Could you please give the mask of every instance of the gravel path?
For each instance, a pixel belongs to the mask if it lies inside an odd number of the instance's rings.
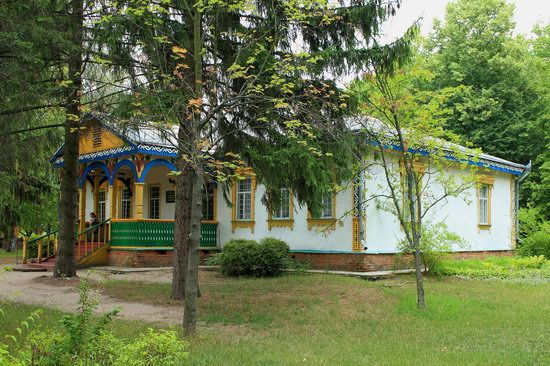
[[[24,272],[2,271],[0,275],[0,300],[5,300],[61,310],[67,312],[74,312],[77,307],[79,297],[75,285],[75,281],[61,280],[53,280],[51,273],[39,272]],[[182,324],[183,308],[176,306],[164,306],[126,302],[107,296],[99,294],[100,302],[97,311],[102,312],[108,311],[116,307],[121,307],[119,318],[139,320],[150,322],[161,322],[171,324]],[[78,277],[96,280],[115,277],[121,279],[131,281],[164,282],[171,282],[171,271],[142,272],[117,275],[95,270],[83,270],[78,272]],[[3,262],[2,267],[7,264]]]

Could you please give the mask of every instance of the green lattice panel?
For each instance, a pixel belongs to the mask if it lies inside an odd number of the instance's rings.
[[[145,221],[141,222],[111,222],[111,247],[134,247],[136,248],[145,247],[149,248],[154,247],[172,247],[174,234],[174,222],[150,221]],[[203,223],[201,226],[201,247],[217,247],[217,224],[213,223]]]

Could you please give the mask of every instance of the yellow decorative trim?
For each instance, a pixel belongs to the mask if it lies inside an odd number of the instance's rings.
[[[136,182],[134,185],[134,218],[138,219],[142,219],[143,217],[143,199],[144,187],[144,183],[140,183]]]
[[[495,178],[493,176],[481,175],[478,180],[480,184],[493,185],[494,183]]]
[[[352,251],[355,252],[360,252],[362,249],[361,241],[360,239],[361,235],[360,230],[360,222],[359,217],[354,217],[352,220]]]
[[[274,227],[286,227],[291,229],[289,230],[293,230],[294,219],[269,219],[267,220],[268,224],[268,229],[271,230],[273,226]]]
[[[232,231],[234,233],[237,228],[250,228],[252,233],[254,232],[255,218],[255,200],[256,180],[256,176],[252,173],[247,171],[247,175],[246,178],[251,178],[252,189],[251,194],[251,220],[237,220],[236,207],[237,209],[237,186],[238,180],[236,179],[233,180],[232,189]]]
[[[255,221],[232,221],[232,232],[234,233],[236,229],[241,228],[249,228],[251,231],[251,233],[255,233],[254,232]]]
[[[329,228],[333,230],[337,229],[336,228],[336,224],[338,220],[337,220],[333,218],[322,219],[312,218],[308,218],[307,220],[308,226],[308,230],[310,230],[314,227],[318,227]]]
[[[491,217],[492,195],[492,191],[493,187],[494,177],[490,177],[482,176],[480,179],[480,184],[477,185],[477,214],[478,230],[491,230]],[[488,206],[488,218],[487,223],[480,223],[480,188],[485,184],[488,188],[488,200],[487,198]],[[485,183],[489,181],[491,183]]]

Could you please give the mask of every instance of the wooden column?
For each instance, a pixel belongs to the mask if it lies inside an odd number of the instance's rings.
[[[134,183],[134,190],[133,194],[134,202],[134,218],[137,219],[142,219],[143,217],[143,201],[144,187],[144,183],[136,183],[138,182]]]
[[[94,184],[93,189],[94,204],[93,209],[95,214],[99,216],[98,212],[99,208],[99,199],[98,201],[99,195],[99,176],[97,175],[95,175],[93,179]]]
[[[117,200],[117,189],[116,184],[112,184],[114,185],[109,185],[109,191],[110,211],[110,216],[111,220],[116,218]]]
[[[86,182],[84,182],[83,188],[79,189],[79,209],[80,215],[79,232],[81,232],[85,230],[86,210]]]

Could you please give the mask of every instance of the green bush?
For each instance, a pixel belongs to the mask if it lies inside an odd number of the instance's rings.
[[[255,241],[251,240],[239,239],[232,240],[225,245],[221,257],[222,272],[227,275],[236,276],[273,277],[281,274],[284,269],[287,268],[289,260],[288,255],[289,247],[284,241],[273,238],[264,238],[259,244]]]
[[[34,326],[37,322],[41,313],[37,312],[33,313],[16,328],[15,335],[8,335],[0,340],[0,366],[21,366],[25,365],[46,366],[147,366],[151,365],[162,366],[172,366],[184,364],[188,356],[186,349],[186,343],[178,339],[177,334],[171,330],[156,331],[150,328],[147,333],[139,335],[133,341],[115,337],[112,333],[106,330],[106,326],[118,312],[116,309],[102,315],[97,319],[92,316],[98,304],[97,297],[92,294],[86,282],[82,281],[79,287],[80,300],[77,314],[64,316],[61,322],[62,329],[42,329]],[[2,312],[0,308],[0,317]]]
[[[488,257],[484,259],[478,259],[458,260],[446,259],[442,261],[438,272],[443,275],[487,279],[498,279],[527,281],[546,282],[550,281],[550,261],[546,260],[543,256],[535,256],[531,257]]]
[[[517,254],[528,257],[531,256],[538,256],[543,255],[545,258],[550,259],[550,221],[546,221],[538,208],[528,208],[519,210],[520,232],[521,238],[517,245]]]

